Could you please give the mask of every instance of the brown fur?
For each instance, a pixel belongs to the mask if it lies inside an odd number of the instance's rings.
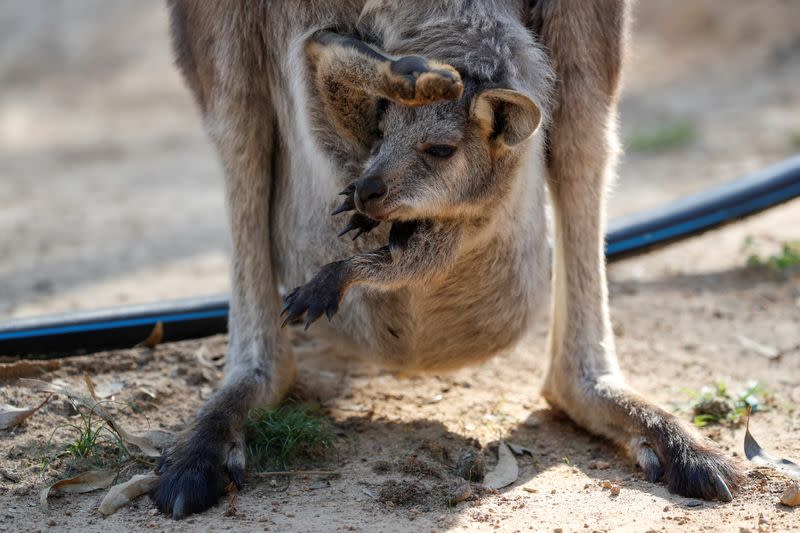
[[[348,342],[355,351],[402,372],[451,368],[484,359],[522,339],[540,307],[548,260],[544,227],[544,184],[546,179],[554,207],[555,233],[550,367],[544,392],[548,400],[586,428],[626,446],[651,479],[665,478],[671,489],[687,495],[729,499],[739,477],[733,464],[672,416],[630,391],[619,372],[609,325],[603,246],[605,192],[613,173],[617,151],[616,106],[629,7],[624,0],[540,0],[528,6],[520,0],[352,1],[317,0],[306,2],[171,0],[176,55],[223,163],[234,247],[229,353],[224,384],[201,411],[185,437],[164,460],[154,498],[161,510],[177,518],[212,506],[228,478],[240,484],[243,465],[241,429],[246,409],[277,401],[293,379],[293,359],[280,323],[279,285],[300,287],[288,295],[289,317],[313,320],[327,312],[333,319],[325,332]],[[355,242],[339,238],[329,216],[340,190],[347,189],[346,207],[379,224]],[[438,144],[457,148],[451,158],[435,159],[427,151]],[[387,185],[379,199],[362,194],[372,178]],[[350,40],[357,36],[371,47]]]

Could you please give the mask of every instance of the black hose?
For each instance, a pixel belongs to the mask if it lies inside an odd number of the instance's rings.
[[[228,299],[224,296],[186,299],[152,304],[15,320],[0,323],[0,355],[52,358],[111,349],[128,348],[146,339],[156,324],[161,321],[164,333],[163,342],[168,342],[209,336],[227,331]],[[614,221],[608,227],[606,248],[607,260],[612,261],[642,253],[674,241],[682,239],[757,213],[800,196],[800,156],[796,156],[759,172],[653,210]]]

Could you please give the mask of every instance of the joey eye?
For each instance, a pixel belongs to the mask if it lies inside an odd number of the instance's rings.
[[[448,158],[454,154],[456,147],[449,145],[431,145],[424,149],[426,154],[439,158]]]

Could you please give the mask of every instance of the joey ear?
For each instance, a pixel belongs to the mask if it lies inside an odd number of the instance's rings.
[[[484,90],[474,97],[471,107],[471,115],[481,126],[491,143],[499,147],[507,147],[514,146],[529,138],[537,129],[541,120],[541,112],[537,104],[528,96],[518,91],[498,88]]]

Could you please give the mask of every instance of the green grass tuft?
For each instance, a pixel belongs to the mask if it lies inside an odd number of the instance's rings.
[[[326,418],[318,414],[311,405],[291,402],[275,408],[265,409],[254,409],[249,413],[245,428],[245,437],[249,464],[258,470],[271,469],[286,470],[296,466],[321,465],[330,459],[334,450],[331,424]]]
[[[784,272],[790,270],[800,268],[800,241],[794,241],[792,242],[784,242],[781,247],[781,251],[775,254],[763,258],[756,254],[749,254],[747,261],[747,266],[751,268],[767,268],[773,270]]]
[[[627,146],[631,151],[638,152],[661,152],[678,149],[692,144],[696,138],[696,129],[693,123],[687,120],[678,120],[673,122],[660,125],[656,127],[638,130],[632,133],[627,142]]]
[[[724,382],[718,381],[715,387],[705,387],[700,391],[689,389],[682,389],[690,398],[690,402],[687,407],[693,416],[693,424],[698,427],[704,427],[710,424],[723,424],[736,427],[742,423],[750,409],[754,412],[768,410],[769,406],[774,404],[774,398],[762,385],[756,382],[751,383],[743,390],[737,394],[731,394]]]
[[[65,434],[69,436],[69,440],[52,455],[42,458],[42,465],[46,468],[57,460],[65,460],[68,471],[79,471],[90,467],[95,468],[119,468],[131,459],[130,453],[120,438],[95,411],[95,407],[90,408],[70,401],[79,418],[73,423],[61,424],[54,429],[48,441],[48,446],[56,434]],[[102,403],[112,403],[108,402],[98,402],[95,406],[100,408]]]

